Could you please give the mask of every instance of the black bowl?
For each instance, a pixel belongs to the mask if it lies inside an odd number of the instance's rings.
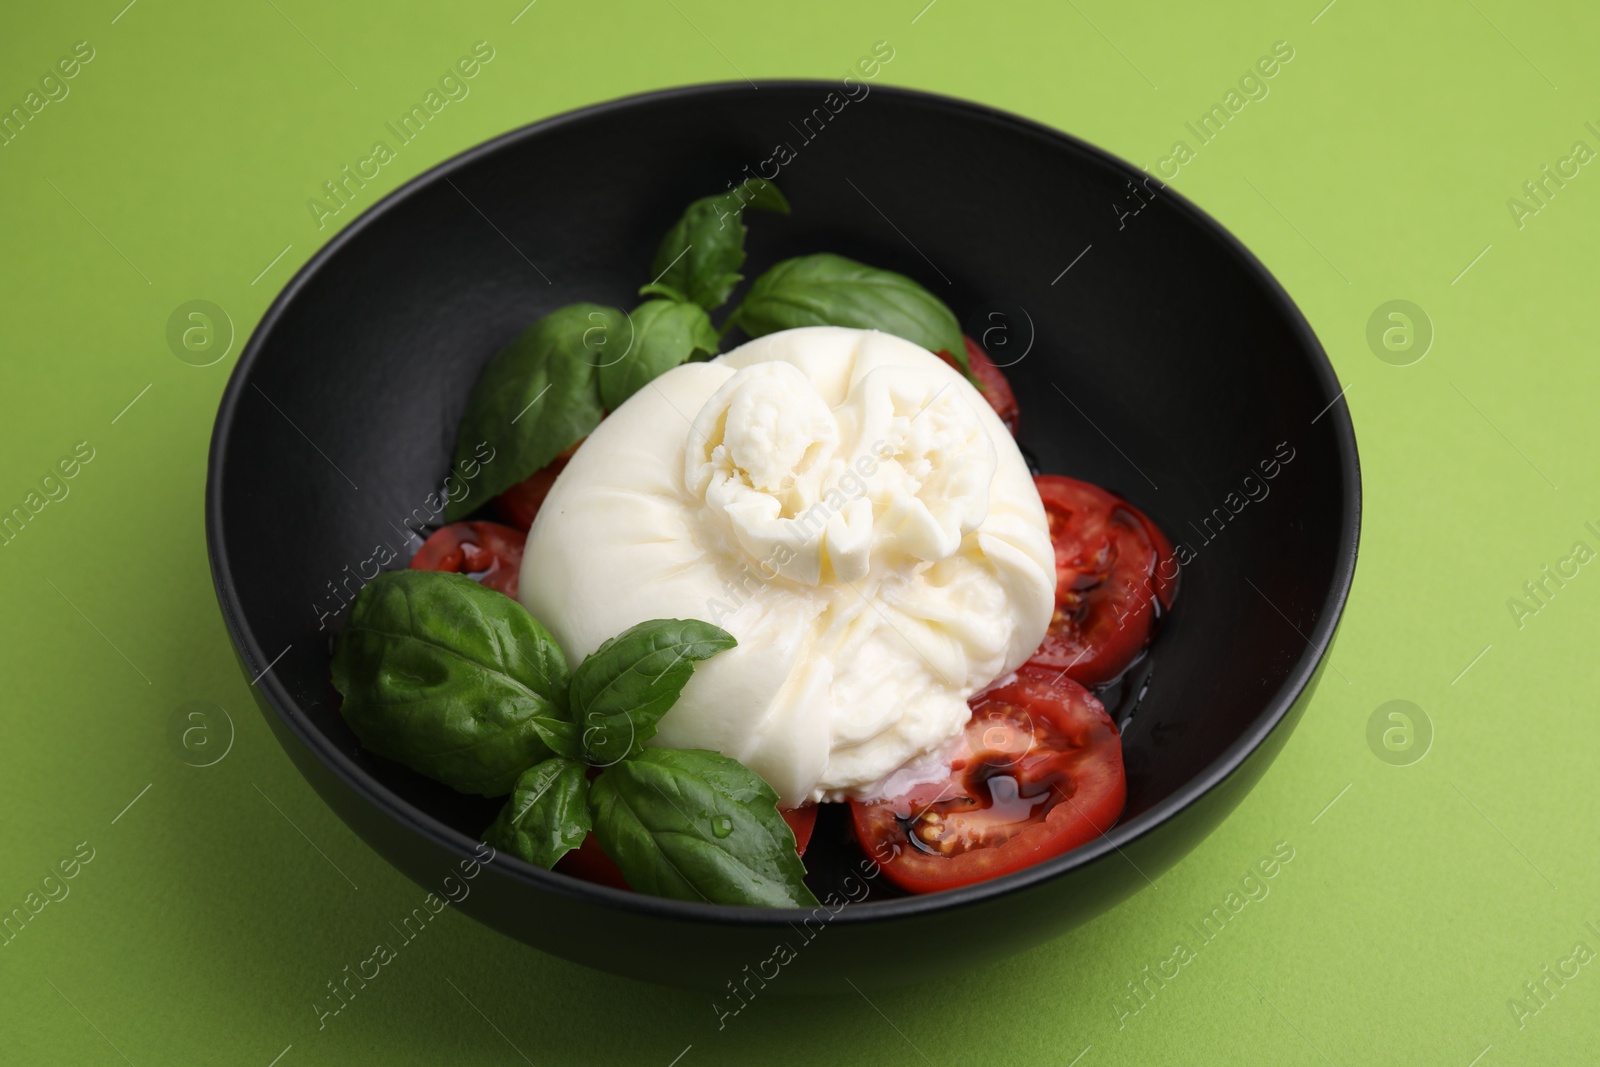
[[[467,152],[399,189],[335,236],[278,296],[243,352],[221,403],[210,455],[206,527],[215,586],[246,677],[280,743],[327,803],[374,849],[418,883],[502,932],[565,958],[639,978],[717,990],[783,964],[778,990],[840,989],[840,974],[862,983],[920,979],[1029,947],[1086,920],[1156,878],[1219,824],[1279,751],[1317,681],[1352,579],[1359,531],[1359,473],[1353,430],[1330,364],[1300,312],[1255,258],[1195,206],[1105,152],[1035,123],[969,103],[879,86],[853,102],[831,83],[789,81],[693,87],[630,98],[536,123]],[[479,869],[471,859],[496,804],[459,796],[363,750],[340,717],[327,666],[343,603],[391,551],[405,565],[407,526],[429,519],[468,394],[483,363],[535,317],[580,299],[632,307],[660,237],[688,201],[774,168],[795,213],[751,218],[749,274],[785,256],[828,250],[911,275],[938,293],[1007,366],[1022,404],[1022,443],[1040,467],[1117,488],[1182,544],[1182,593],[1151,653],[1111,700],[1124,730],[1129,802],[1121,822],[1093,844],[1015,875],[943,894],[896,898],[847,871],[843,826],[822,826],[810,857],[825,907],[814,912],[688,904],[600,888],[499,855]]]

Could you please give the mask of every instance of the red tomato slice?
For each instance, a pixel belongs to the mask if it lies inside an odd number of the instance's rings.
[[[526,533],[496,523],[475,521],[450,524],[434,532],[423,544],[410,562],[410,569],[454,572],[466,575],[486,586],[516,599]]]
[[[1158,610],[1170,609],[1177,591],[1178,569],[1170,543],[1155,525],[1128,502],[1093,485],[1063,476],[1043,475],[1034,477],[1046,511],[1056,557],[1057,577],[1056,608],[1048,631],[1030,664],[1061,671],[1084,685],[1100,685],[1114,680],[1136,659],[1151,637]]]
[[[592,832],[587,835],[579,848],[564,855],[557,863],[555,869],[565,874],[591,882],[626,890],[631,890],[617,865],[601,848]],[[803,856],[815,826],[817,807],[809,804],[798,808],[780,808],[779,812],[795,836],[797,854]]]
[[[813,803],[796,808],[780,808],[779,812],[795,836],[797,854],[803,857],[814,829],[817,815],[817,806]]]
[[[558,476],[581,444],[582,438],[561,453],[551,462],[521,482],[504,491],[494,499],[495,511],[512,526],[524,532],[528,530]]]
[[[1003,371],[993,363],[978,343],[968,336],[963,336],[973,377],[977,379],[978,387],[1007,428],[1015,436],[1019,420],[1019,408],[1013,391]],[[959,368],[949,353],[942,351],[937,354],[951,366]]]
[[[968,885],[1014,872],[1074,849],[1108,830],[1121,814],[1127,792],[1117,729],[1097,699],[1080,685],[1056,672],[1024,666],[1014,682],[976,697],[964,738],[966,752],[955,760],[945,781],[919,786],[902,797],[871,802],[850,802],[856,840],[895,885],[919,894]]]

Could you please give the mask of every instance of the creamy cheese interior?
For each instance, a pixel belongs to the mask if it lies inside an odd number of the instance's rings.
[[[785,804],[881,795],[944,774],[941,754],[962,733],[971,694],[1025,662],[1041,641],[1054,607],[1054,556],[1039,495],[1010,435],[974,387],[935,356],[910,342],[872,331],[817,326],[764,336],[710,362],[680,365],[643,388],[598,426],[556,481],[529,534],[521,577],[521,601],[552,631],[574,663],[625,628],[650,618],[699,618],[735,635],[739,646],[699,665],[680,699],[662,721],[654,745],[715,749],[740,760],[772,784]]]

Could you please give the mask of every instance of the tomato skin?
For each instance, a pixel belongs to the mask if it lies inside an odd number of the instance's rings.
[[[969,367],[980,391],[1013,436],[1017,434],[1020,412],[1014,393],[1004,373],[987,355],[980,345],[969,336],[963,335],[968,357]],[[959,370],[959,366],[948,352],[937,353],[945,362]]]
[[[579,848],[567,853],[558,860],[554,869],[567,875],[593,883],[631,891],[620,870],[615,863],[600,847],[594,834],[590,832],[584,838]]]
[[[504,491],[494,499],[494,510],[510,525],[526,533],[556,480],[584,439],[580,440],[556,456],[554,460],[519,483]]]
[[[917,787],[905,796],[872,802],[850,801],[852,821],[859,844],[893,884],[913,893],[929,893],[968,885],[1015,872],[1075,849],[1107,831],[1121,814],[1127,796],[1120,737],[1100,702],[1080,685],[1056,672],[1024,666],[1012,683],[975,697],[966,735],[966,754],[957,758],[946,781]],[[947,834],[956,833],[958,820],[964,820],[958,837],[946,851]]]
[[[604,852],[592,832],[587,834],[579,848],[567,853],[556,863],[555,870],[583,880],[624,890],[631,890],[615,862]],[[817,807],[809,804],[798,808],[779,808],[779,812],[795,836],[797,854],[803,857],[815,825]]]
[[[1177,592],[1179,570],[1170,542],[1155,524],[1128,502],[1096,486],[1057,474],[1034,477],[1050,524],[1057,569],[1056,610],[1049,629],[1030,664],[1065,672],[1075,681],[1091,686],[1109,683],[1121,675],[1149,643],[1159,613],[1171,608]]]
[[[817,816],[817,806],[813,803],[796,808],[779,808],[779,812],[795,836],[797,854],[803,857],[814,829]]]
[[[411,569],[456,572],[472,577],[481,584],[516,600],[526,533],[492,522],[473,521],[450,524],[434,532],[417,551],[409,565]]]

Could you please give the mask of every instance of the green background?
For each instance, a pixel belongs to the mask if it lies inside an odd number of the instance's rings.
[[[1581,139],[1599,149],[1595,18],[1582,3],[1538,7],[1496,0],[1127,6],[1100,0],[991,4],[963,0],[765,5],[689,0],[612,5],[551,0],[411,5],[108,1],[8,9],[0,39],[0,101],[9,109],[80,39],[96,56],[0,155],[0,383],[0,505],[17,504],[79,440],[96,456],[0,555],[5,739],[0,751],[0,912],[19,905],[84,840],[95,857],[0,953],[0,1059],[7,1063],[560,1063],[1103,1064],[1226,1062],[1472,1064],[1580,1062],[1600,1035],[1600,965],[1591,962],[1520,1021],[1506,1003],[1600,928],[1594,701],[1600,567],[1586,566],[1520,627],[1506,604],[1600,520],[1595,462],[1594,253],[1600,183],[1585,167],[1519,228],[1506,202]],[[215,405],[245,337],[276,292],[325,239],[304,204],[479,39],[496,58],[363,193],[358,207],[455,152],[531,120],[638,90],[746,76],[837,77],[881,39],[896,49],[879,80],[967,97],[1042,120],[1152,168],[1276,41],[1289,41],[1295,58],[1172,182],[1253,248],[1304,309],[1346,384],[1362,452],[1366,507],[1359,575],[1326,681],[1281,757],[1229,822],[1152,888],[1071,936],[941,986],[798,1002],[765,996],[719,1031],[707,997],[627,982],[540,955],[449,910],[320,1032],[311,1001],[421,895],[353,836],[303,783],[250,703],[211,591],[202,530],[203,472]],[[1282,841],[1295,858],[1146,1008],[1119,1019],[1116,997]],[[173,309],[196,298],[220,304],[238,332],[225,358],[203,368],[176,359],[164,336]],[[1368,348],[1368,317],[1395,298],[1423,307],[1436,335],[1421,362],[1395,367]],[[168,737],[175,709],[192,700],[226,708],[237,736],[215,766],[188,766]],[[1368,747],[1368,718],[1395,698],[1418,704],[1434,736],[1425,759],[1395,767]]]

